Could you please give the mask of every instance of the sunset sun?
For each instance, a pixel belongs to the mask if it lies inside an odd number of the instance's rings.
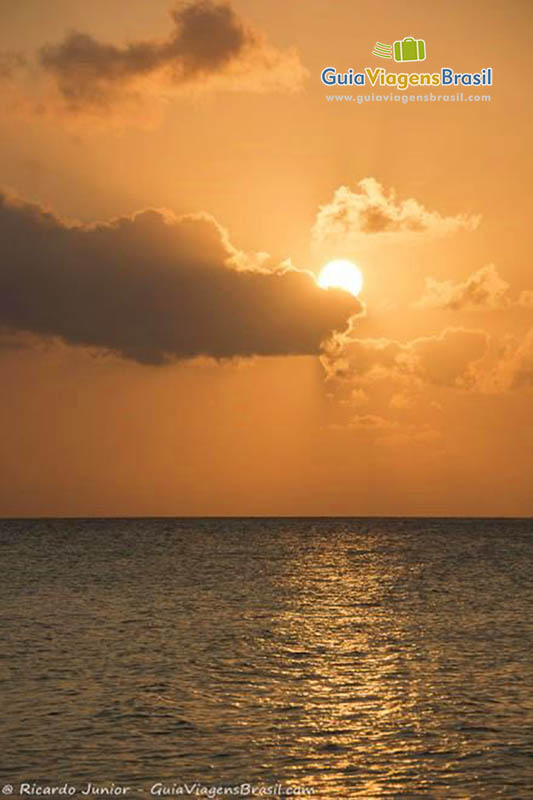
[[[357,296],[361,292],[363,285],[363,276],[361,270],[349,260],[341,259],[328,262],[322,269],[318,278],[318,284],[322,289],[334,288],[338,288]]]

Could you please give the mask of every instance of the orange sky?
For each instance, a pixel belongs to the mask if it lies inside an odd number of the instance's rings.
[[[531,208],[531,4],[525,0],[469,2],[234,1],[229,12],[207,4],[208,16],[189,18],[166,0],[29,0],[20,4],[0,2],[1,192],[7,197],[0,269],[0,476],[0,515],[373,514],[530,515],[532,511],[533,282],[528,245]],[[368,94],[379,89],[326,89],[320,82],[321,68],[399,67],[371,56],[372,45],[408,35],[426,39],[428,60],[406,70],[438,72],[443,65],[465,72],[493,66],[491,103],[327,103],[326,93]],[[307,275],[338,256],[356,261],[366,277],[361,305],[314,288]],[[303,275],[274,275],[287,260]],[[182,305],[183,280],[195,301]],[[151,216],[132,216],[148,208],[168,210]],[[91,37],[69,41],[72,30]]]

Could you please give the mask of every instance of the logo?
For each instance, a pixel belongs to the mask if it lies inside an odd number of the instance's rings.
[[[493,86],[493,67],[483,67],[476,72],[459,72],[451,67],[445,66],[434,72],[400,71],[389,70],[384,66],[351,67],[346,72],[340,72],[333,66],[324,67],[321,72],[321,82],[327,86],[362,86],[394,88],[404,91],[415,87],[434,86],[452,87],[475,86]],[[393,62],[421,62],[427,59],[426,39],[416,39],[410,35],[389,44],[377,41],[372,51],[372,55]]]
[[[397,40],[391,45],[376,42],[371,54],[381,58],[390,59],[394,58],[395,62],[416,61],[424,61],[426,58],[426,44],[424,39],[415,39],[412,37],[404,37],[403,39]]]
[[[377,41],[372,52],[372,55],[382,58],[391,59],[393,50],[392,45],[383,44]]]

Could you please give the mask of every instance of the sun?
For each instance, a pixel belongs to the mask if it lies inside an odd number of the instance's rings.
[[[363,286],[363,276],[361,270],[354,264],[348,260],[342,259],[337,259],[329,262],[323,267],[318,278],[318,284],[322,289],[334,288],[338,288],[350,293],[355,296],[359,295]]]

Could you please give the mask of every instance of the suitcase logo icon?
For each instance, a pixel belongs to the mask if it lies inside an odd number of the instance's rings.
[[[426,58],[426,44],[424,39],[416,39],[412,37],[404,37],[403,39],[394,41],[393,45],[376,42],[373,50],[372,55],[382,58],[390,59],[394,58],[395,62],[416,61],[424,61]]]
[[[425,40],[421,39],[416,40],[412,37],[406,37],[401,40],[395,41],[393,45],[394,60],[397,62],[410,61],[424,61],[426,57],[426,47]]]

